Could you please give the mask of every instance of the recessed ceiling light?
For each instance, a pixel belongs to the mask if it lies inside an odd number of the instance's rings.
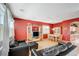
[[[24,12],[24,9],[20,9],[21,12]]]

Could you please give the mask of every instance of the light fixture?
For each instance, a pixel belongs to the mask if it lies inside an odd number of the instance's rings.
[[[24,12],[24,9],[20,9],[21,12]]]

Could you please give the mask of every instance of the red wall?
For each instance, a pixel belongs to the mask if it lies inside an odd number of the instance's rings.
[[[52,27],[53,29],[53,24],[50,24],[50,34],[53,34]]]
[[[62,30],[61,28],[62,34],[62,40],[69,41],[70,41],[70,23],[67,22],[69,21],[65,22],[67,21],[63,22],[62,22],[61,26]]]
[[[36,21],[26,20],[18,18],[14,18],[15,20],[14,26],[15,30],[14,28],[15,32],[15,40],[21,41],[24,40],[28,40],[26,39],[27,37],[27,28],[26,30],[27,26],[27,23],[38,24],[42,25],[46,25],[50,26],[50,24],[48,23],[40,22]]]
[[[22,20],[15,20],[14,28],[15,32],[15,40],[20,40],[18,41],[22,40],[26,40],[27,36],[26,32],[27,33],[26,25],[27,26],[26,22]]]
[[[68,41],[70,41],[70,24],[75,21],[79,21],[79,18],[75,18],[73,19],[72,19],[62,22],[62,30],[63,40]]]
[[[52,23],[52,28],[55,27],[61,27],[62,40],[66,41],[70,41],[70,24],[75,21],[79,21],[79,18],[73,18],[75,19],[70,19],[59,23],[53,24]]]
[[[70,23],[75,21],[79,21],[79,18],[70,19],[59,23],[53,24],[40,22],[28,20],[26,20],[18,18],[14,18],[15,20],[14,29],[15,27],[15,39],[18,40],[22,40],[20,41],[24,40],[28,40],[26,39],[27,37],[27,32],[26,27],[27,29],[27,23],[37,24],[46,25],[50,26],[50,33],[53,34],[52,28],[55,27],[61,27],[62,40],[67,41],[71,40],[70,39]]]
[[[37,26],[32,26],[32,31],[39,31],[39,27]]]

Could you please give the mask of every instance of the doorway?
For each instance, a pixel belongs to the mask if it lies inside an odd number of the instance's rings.
[[[78,45],[79,43],[79,22],[72,22],[70,25],[70,39],[73,44]]]

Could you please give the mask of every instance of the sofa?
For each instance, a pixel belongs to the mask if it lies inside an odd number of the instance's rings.
[[[70,52],[67,51],[69,50],[70,51],[76,47],[72,45],[73,44],[69,42],[67,43],[60,43],[56,46],[54,46],[47,48],[37,51],[36,49],[32,49],[31,51],[31,55],[34,56],[59,56],[62,55],[60,56],[65,55]],[[65,54],[63,54],[64,52]],[[67,52],[68,53],[66,53],[66,52]]]
[[[33,49],[38,49],[38,43],[34,42],[30,42],[26,45],[28,45],[30,50]]]
[[[38,49],[38,43],[35,42],[25,43],[25,41],[21,41],[23,42],[19,41],[21,42],[15,41],[15,43],[10,45],[9,52],[9,56],[29,56],[29,50],[34,49]]]
[[[23,42],[24,43],[18,43],[20,44],[17,43],[10,45],[9,52],[9,56],[29,56],[29,49],[28,45]]]

